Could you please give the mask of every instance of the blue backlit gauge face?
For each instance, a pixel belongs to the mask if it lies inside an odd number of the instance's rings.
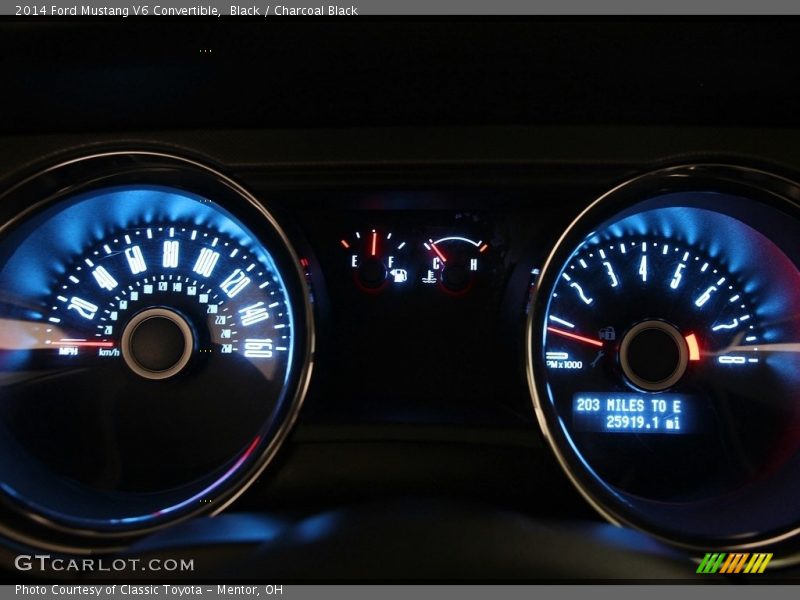
[[[230,236],[189,223],[166,222],[115,232],[75,259],[55,286],[56,290],[44,312],[46,326],[43,343],[53,348],[53,360],[97,364],[121,362],[142,378],[163,379],[178,375],[190,363],[182,359],[185,349],[198,360],[207,355],[230,355],[232,361],[246,361],[270,380],[281,382],[285,377],[291,340],[291,311],[284,288],[273,267],[260,261],[259,257]]]
[[[736,385],[739,378],[761,378],[764,331],[745,282],[699,249],[665,239],[630,235],[587,246],[576,254],[561,274],[552,296],[546,331],[545,360],[552,386],[571,392],[575,430],[609,433],[672,434],[702,433],[706,424],[702,398],[667,393],[675,389],[690,389],[703,379],[714,378],[721,385]]]
[[[244,474],[253,469],[291,415],[306,358],[308,315],[299,269],[278,229],[259,210],[225,186],[218,188],[231,204],[223,207],[210,198],[169,187],[128,185],[107,188],[63,199],[17,225],[0,238],[0,317],[4,323],[0,351],[0,455],[0,478],[5,498],[35,514],[69,528],[108,531],[144,528],[219,503],[241,484]],[[247,216],[248,224],[228,210],[228,206]]]
[[[800,274],[794,261],[761,232],[726,214],[679,205],[637,211],[590,232],[552,271],[548,265],[539,292],[545,309],[539,314],[539,332],[533,341],[540,409],[551,427],[552,437],[574,477],[596,498],[635,520],[675,536],[681,528],[713,538],[750,536],[768,528],[777,530],[796,519],[779,507],[795,501],[791,478],[800,479],[800,397],[797,392],[800,375]],[[731,206],[744,200],[712,194],[690,197],[707,205]],[[753,515],[732,519],[736,506],[748,506]],[[677,195],[652,204],[686,203],[688,198]]]
[[[768,461],[773,448],[762,443],[764,434],[780,435],[792,411],[771,402],[785,384],[770,365],[775,345],[768,343],[776,324],[765,320],[754,285],[743,271],[733,272],[726,255],[711,256],[700,241],[694,244],[656,234],[643,234],[619,226],[615,234],[595,235],[576,251],[560,273],[551,294],[544,333],[544,359],[552,401],[559,407],[577,444],[593,457],[593,466],[606,481],[622,484],[634,472],[638,473],[625,487],[633,493],[656,498],[693,499],[741,484],[744,464],[726,450],[737,446],[747,454],[747,460]],[[622,462],[611,448],[629,447],[630,458]],[[750,431],[739,431],[740,423],[747,423]],[[720,446],[710,441],[724,440]]]

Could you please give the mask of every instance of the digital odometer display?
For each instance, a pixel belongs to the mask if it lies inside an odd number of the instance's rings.
[[[691,414],[692,400],[684,395],[673,394],[631,395],[591,392],[576,394],[573,398],[573,425],[576,431],[583,431],[617,433],[680,434],[691,433],[696,425]]]

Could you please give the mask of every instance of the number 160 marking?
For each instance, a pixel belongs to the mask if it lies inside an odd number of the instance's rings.
[[[273,358],[273,344],[271,339],[246,339],[244,345],[245,351],[244,353],[245,357],[254,358]]]

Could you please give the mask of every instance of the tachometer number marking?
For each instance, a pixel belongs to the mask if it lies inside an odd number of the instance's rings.
[[[696,299],[694,303],[698,308],[701,307],[708,302],[712,295],[718,288],[715,286],[709,286],[701,295],[701,296]]]
[[[579,284],[573,281],[570,285],[571,288],[575,289],[578,294],[580,298],[585,304],[589,305],[593,302],[593,298],[590,298],[586,296],[583,290]]]
[[[580,284],[573,282],[570,276],[566,273],[562,273],[562,277],[569,283],[569,287],[575,289],[580,298],[584,303],[588,305],[592,303],[593,299],[586,296]]]
[[[720,324],[712,327],[712,331],[727,330],[733,329],[737,327],[740,321],[735,317],[731,323],[724,324]]]
[[[684,270],[686,266],[683,262],[677,266],[672,279],[670,283],[670,289],[677,289],[682,279],[682,274],[683,268]]]
[[[610,262],[606,261],[602,263],[605,267],[608,275],[610,279],[612,288],[616,288],[619,284],[618,278],[617,277]]]

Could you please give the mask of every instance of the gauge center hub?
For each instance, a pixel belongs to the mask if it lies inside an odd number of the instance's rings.
[[[387,273],[385,266],[380,260],[372,258],[364,260],[360,266],[358,271],[358,275],[363,285],[370,289],[376,289],[382,286],[386,279]]]
[[[127,365],[136,374],[146,379],[159,380],[171,377],[180,372],[189,362],[194,344],[194,339],[191,328],[185,319],[176,312],[165,308],[151,308],[136,314],[125,327],[122,337],[122,354]]]
[[[447,264],[442,271],[442,281],[445,287],[453,291],[461,291],[467,288],[470,282],[470,273],[466,266],[462,264]]]
[[[685,373],[689,358],[687,345],[680,332],[672,325],[663,321],[649,320],[637,324],[628,331],[623,338],[620,348],[620,362],[623,373],[632,384],[641,389],[648,391],[662,391],[675,385]]]

